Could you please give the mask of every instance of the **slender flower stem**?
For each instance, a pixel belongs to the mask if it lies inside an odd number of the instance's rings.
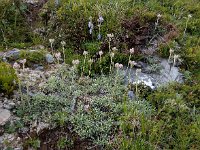
[[[110,75],[112,71],[112,65],[113,63],[112,58],[111,56],[111,60],[110,69]]]
[[[128,72],[129,64],[129,63],[131,59],[132,55],[130,54],[129,56],[128,63],[126,71],[126,74]]]
[[[82,68],[81,77],[83,77],[83,75],[85,67],[86,60],[87,56],[85,54],[84,61]]]
[[[66,57],[65,54],[65,49],[63,45],[63,54],[64,64],[66,64],[66,59],[65,61]]]

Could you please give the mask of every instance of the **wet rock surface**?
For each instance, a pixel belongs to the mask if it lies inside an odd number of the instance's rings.
[[[160,73],[156,73],[146,72],[146,70],[148,67],[148,65],[147,65],[142,68],[142,72],[137,76],[136,75],[136,69],[138,68],[129,69],[127,73],[125,69],[123,72],[125,75],[125,82],[127,83],[128,81],[134,84],[139,83],[137,84],[142,83],[150,87],[153,89],[160,86],[174,81],[179,82],[183,82],[183,74],[181,74],[178,67],[171,65],[173,64],[168,63],[168,60],[164,59],[161,59],[159,63],[160,67],[161,65]],[[130,79],[129,77],[130,75]]]

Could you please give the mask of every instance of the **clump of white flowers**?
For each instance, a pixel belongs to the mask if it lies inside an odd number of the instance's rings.
[[[75,67],[76,66],[81,62],[77,59],[75,60],[73,60],[72,63]]]
[[[13,68],[16,70],[19,70],[20,69],[20,65],[16,62],[13,64]]]
[[[55,57],[57,60],[59,65],[59,61],[61,60],[61,53],[59,52],[57,53],[55,53]]]
[[[120,69],[122,69],[123,68],[123,64],[116,63],[115,66],[115,68]]]
[[[132,69],[133,67],[134,66],[137,64],[135,61],[131,61],[130,59],[129,63]]]
[[[157,19],[155,23],[155,31],[159,23],[159,21],[162,16],[161,14],[157,14]]]

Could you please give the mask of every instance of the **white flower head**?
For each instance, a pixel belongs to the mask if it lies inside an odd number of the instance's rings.
[[[115,47],[112,48],[113,51],[117,51],[118,49]]]
[[[83,55],[88,55],[88,53],[89,52],[85,51],[84,50]]]
[[[18,61],[22,64],[25,64],[26,63],[26,59],[22,59],[24,60],[20,60]]]
[[[109,38],[113,38],[114,36],[114,34],[112,32],[111,34],[107,34],[108,39]]]
[[[99,55],[102,56],[103,55],[103,51],[99,51]]]
[[[174,58],[176,61],[179,57],[180,59],[180,55],[176,55],[175,53]]]
[[[161,18],[163,16],[161,14],[157,14],[157,18]]]
[[[110,57],[112,57],[113,58],[115,54],[112,52],[110,53]]]
[[[73,60],[72,63],[74,65],[78,65],[80,62],[78,59],[77,60]]]
[[[174,53],[174,50],[170,48],[170,51],[169,49],[170,54]]]
[[[119,64],[119,69],[122,69],[123,68],[123,64]]]
[[[20,65],[16,62],[13,64],[13,68],[17,70],[18,69],[20,69]]]
[[[95,61],[93,59],[89,59],[88,62],[89,63],[91,64]]]
[[[66,42],[65,41],[61,41],[61,45],[64,47],[66,44]]]
[[[55,39],[49,39],[49,41],[52,45],[55,41]]]
[[[137,64],[135,61],[131,61],[130,59],[129,63],[132,67]]]
[[[117,63],[115,64],[115,68],[119,68],[119,65],[121,64]]]
[[[192,15],[190,14],[188,14],[188,18],[192,18]]]
[[[133,54],[135,50],[133,49],[135,48],[131,48],[130,50],[130,54]]]
[[[61,57],[61,53],[59,52],[54,54],[56,55],[55,56],[58,61]]]

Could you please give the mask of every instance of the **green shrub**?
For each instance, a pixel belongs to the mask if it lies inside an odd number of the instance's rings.
[[[1,62],[3,63],[0,63],[0,90],[4,92],[9,95],[10,94],[12,93],[15,88],[17,81],[17,75],[16,77],[15,71],[9,64],[5,63]]]
[[[45,62],[45,57],[46,51],[42,50],[32,51],[27,50],[24,50],[20,51],[20,59],[27,59],[27,63],[25,63],[29,66],[31,66],[31,64],[44,64]]]
[[[0,29],[1,27],[0,38],[1,44],[3,44],[5,46],[12,46],[12,43],[22,43],[31,42],[31,32],[29,27],[25,19],[24,14],[27,9],[26,5],[19,1],[18,0],[13,2],[12,0],[2,0],[0,4]],[[22,46],[24,44],[19,44],[19,46]]]

